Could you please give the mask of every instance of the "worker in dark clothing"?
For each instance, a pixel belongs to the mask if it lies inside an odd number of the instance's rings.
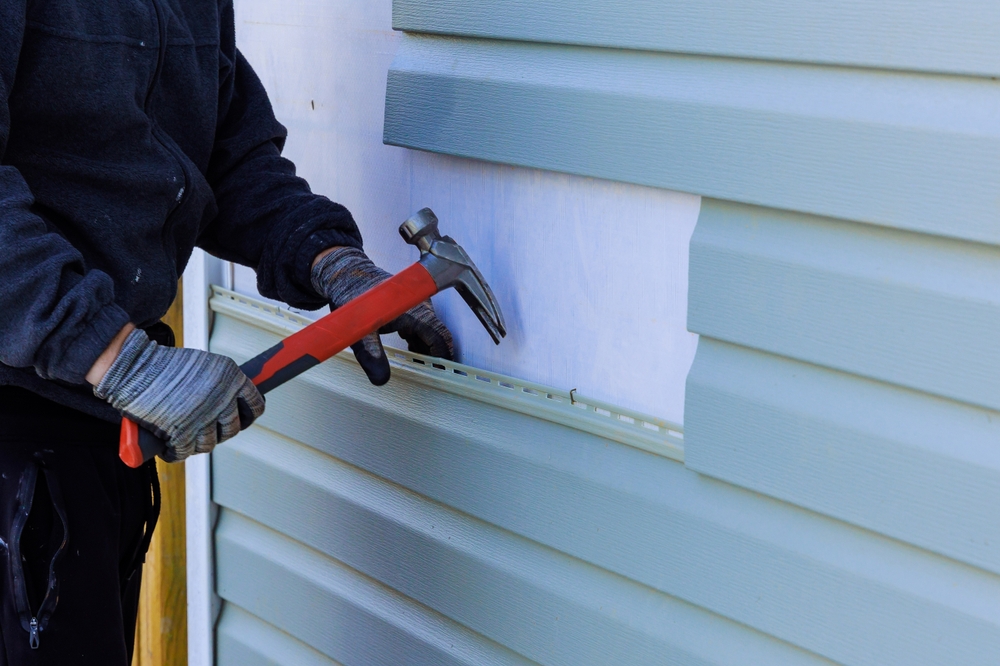
[[[127,664],[131,656],[141,564],[159,510],[155,466],[129,469],[117,459],[118,424],[123,413],[169,439],[170,456],[178,459],[209,450],[249,425],[264,409],[264,399],[232,360],[206,352],[173,348],[170,330],[159,321],[174,298],[178,279],[195,246],[257,270],[259,292],[299,308],[337,307],[388,277],[363,254],[360,233],[347,209],[311,192],[280,153],[285,135],[254,72],[235,47],[232,0],[10,0],[0,5],[0,597],[0,664]],[[445,357],[454,355],[450,335],[427,302],[382,330],[399,332],[414,350]],[[375,335],[353,347],[372,383],[388,381],[389,363]]]

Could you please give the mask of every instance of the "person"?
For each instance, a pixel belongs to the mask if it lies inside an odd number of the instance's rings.
[[[281,153],[286,131],[276,120],[261,83],[236,46],[232,0],[10,0],[0,4],[0,330],[0,664],[125,664],[130,662],[143,557],[156,520],[159,499],[154,465],[131,470],[117,459],[118,423],[124,414],[169,439],[166,457],[175,461],[206,451],[250,425],[264,411],[264,399],[232,360],[203,351],[173,348],[171,331],[159,321],[175,297],[177,281],[195,247],[256,270],[259,292],[299,308],[337,307],[388,277],[365,256],[358,227],[346,208],[312,192]],[[381,332],[398,331],[414,351],[452,358],[452,338],[428,302],[403,315]],[[389,380],[389,365],[376,333],[352,347],[362,367],[375,385]]]

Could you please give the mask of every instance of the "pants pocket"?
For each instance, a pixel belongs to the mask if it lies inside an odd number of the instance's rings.
[[[40,639],[58,603],[57,565],[67,546],[69,537],[68,522],[56,473],[30,461],[24,470],[19,481],[15,513],[9,538],[8,559],[15,604],[21,626],[27,632],[30,648],[39,648]]]

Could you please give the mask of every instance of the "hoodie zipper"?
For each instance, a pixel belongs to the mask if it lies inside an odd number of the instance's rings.
[[[174,215],[181,207],[185,194],[189,192],[190,182],[190,175],[181,151],[172,140],[167,137],[158,124],[152,111],[152,95],[161,76],[167,51],[168,41],[167,19],[160,0],[151,0],[154,12],[159,38],[159,45],[156,65],[148,87],[144,106],[144,110],[151,126],[151,133],[160,145],[174,158],[181,170],[184,181],[174,200],[174,205],[168,214],[164,224],[164,232]]]
[[[25,469],[18,491],[18,510],[13,523],[8,554],[13,577],[15,604],[22,627],[29,635],[29,644],[32,650],[38,649],[40,642],[40,634],[45,628],[58,602],[57,583],[55,573],[55,565],[67,546],[68,540],[68,523],[57,482],[53,474],[46,474],[52,504],[61,522],[63,530],[63,539],[49,563],[46,592],[37,613],[31,611],[20,547],[22,535],[32,508],[34,494],[39,470],[35,464],[31,463]]]

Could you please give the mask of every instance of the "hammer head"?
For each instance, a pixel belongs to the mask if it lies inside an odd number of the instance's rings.
[[[428,270],[440,291],[454,286],[475,313],[496,344],[507,334],[502,314],[492,291],[476,266],[462,247],[449,237],[440,235],[438,228],[438,219],[429,208],[424,208],[405,221],[398,230],[406,242],[419,248],[421,253],[420,263]]]

